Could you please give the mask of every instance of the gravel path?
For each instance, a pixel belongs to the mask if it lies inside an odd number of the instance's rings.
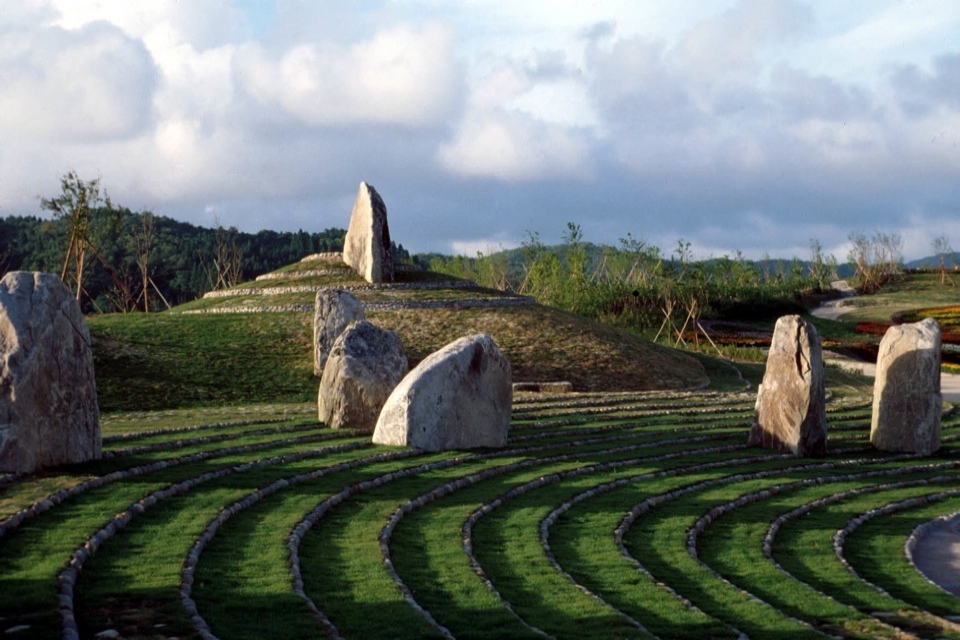
[[[848,301],[856,295],[848,295],[836,300],[829,301],[811,311],[812,315],[816,317],[835,320],[851,310],[847,305]],[[825,363],[830,364],[836,364],[846,369],[858,372],[874,378],[877,370],[875,364],[825,354]],[[960,403],[960,374],[941,373],[941,392],[944,400],[953,403]],[[843,290],[844,283],[834,283],[834,287]]]

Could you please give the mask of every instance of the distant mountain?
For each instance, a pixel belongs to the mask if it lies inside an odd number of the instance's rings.
[[[940,269],[940,260],[939,256],[929,256],[906,263],[906,267],[912,269]],[[960,267],[960,252],[955,252],[946,256],[945,265],[948,268],[955,268]]]

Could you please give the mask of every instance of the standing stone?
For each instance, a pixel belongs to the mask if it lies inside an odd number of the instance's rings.
[[[352,212],[349,226],[344,242],[343,261],[354,269],[370,283],[392,282],[394,278],[394,268],[386,207],[381,197],[373,187],[362,181]]]
[[[941,335],[939,322],[929,318],[917,323],[893,326],[888,329],[879,346],[874,392],[870,440],[878,449],[896,452],[910,452],[928,456],[940,447],[940,425],[942,402],[940,381],[941,365]]]
[[[38,468],[101,458],[101,437],[90,335],[79,305],[66,285],[57,276],[47,273],[9,272],[0,281],[0,471],[9,473],[32,472]]]
[[[780,317],[776,324],[766,363],[763,380],[758,390],[754,421],[748,439],[748,445],[757,445],[780,451],[789,451],[800,457],[825,454],[826,450],[827,430],[826,421],[824,372],[820,339],[815,327],[798,315]]]
[[[318,397],[318,419],[332,428],[345,428],[373,431],[379,414],[388,397],[407,372],[408,364],[400,339],[395,332],[385,330],[364,320],[351,325],[336,340],[328,357],[321,380]]]
[[[489,334],[478,334],[459,339],[429,356],[405,377],[389,397],[378,419],[373,437],[373,443],[402,446],[407,445],[429,451],[483,447],[502,447],[506,442],[512,402],[511,366]]]
[[[340,335],[351,323],[365,319],[365,315],[361,301],[350,293],[343,290],[326,288],[318,291],[315,300],[314,335],[314,375],[322,376],[328,355],[335,341]]]

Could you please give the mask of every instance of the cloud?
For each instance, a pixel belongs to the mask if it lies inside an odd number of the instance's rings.
[[[149,53],[142,43],[129,37],[114,26],[99,21],[71,31],[57,27],[43,27],[34,29],[10,28],[0,30],[0,69],[4,85],[0,97],[0,129],[7,140],[25,138],[75,142],[111,140],[133,136],[149,126],[152,116],[152,100],[158,79],[157,70]]]
[[[460,125],[453,140],[440,146],[437,156],[442,165],[450,171],[461,176],[493,178],[509,182],[518,182],[563,177],[590,178],[589,159],[589,143],[586,136],[565,126],[539,121],[523,113],[500,110],[469,114]]]
[[[813,25],[814,19],[812,11],[807,7],[791,0],[744,0],[725,12],[701,22],[684,34],[672,52],[678,63],[691,70],[702,83],[717,84],[748,80],[762,64],[759,55],[762,46],[798,36]]]
[[[934,61],[932,73],[923,72],[916,65],[900,66],[891,75],[891,83],[896,91],[900,107],[909,117],[920,118],[925,117],[938,108],[944,108],[953,111],[960,111],[960,53],[938,56]]]
[[[380,30],[369,39],[343,47],[316,42],[298,44],[275,55],[256,43],[245,46],[237,54],[235,72],[240,88],[259,104],[269,107],[279,107],[292,116],[310,125],[323,126],[360,123],[386,123],[414,127],[431,126],[449,116],[456,106],[461,74],[452,55],[452,31],[437,22],[417,28],[402,24]]]

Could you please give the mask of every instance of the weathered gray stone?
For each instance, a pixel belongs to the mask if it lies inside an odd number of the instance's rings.
[[[101,437],[90,335],[80,308],[67,286],[54,274],[11,271],[0,280],[0,472],[31,472],[42,467],[87,461],[101,457]]]
[[[378,417],[387,398],[408,371],[408,364],[400,338],[394,332],[385,330],[367,321],[360,321],[348,327],[335,342],[326,363],[321,380],[318,397],[318,416],[320,421],[333,428],[346,428],[373,431]]]
[[[789,451],[800,457],[824,454],[826,450],[827,431],[823,361],[820,339],[815,327],[797,314],[778,318],[767,359],[763,380],[758,390],[754,421],[748,439],[748,445],[757,445],[780,451]]]
[[[506,442],[512,401],[511,366],[489,334],[478,334],[459,339],[427,357],[403,379],[387,400],[377,422],[373,438],[374,443],[400,446],[407,445],[430,451],[484,447],[502,447]]]
[[[352,212],[350,222],[344,242],[343,261],[354,269],[370,283],[392,282],[394,278],[394,268],[386,207],[382,199],[373,187],[362,181]]]
[[[314,333],[314,375],[322,376],[328,355],[335,341],[350,324],[365,319],[365,315],[361,301],[352,294],[340,289],[322,289],[317,292],[315,300]]]
[[[880,344],[875,379],[870,440],[877,448],[888,451],[917,453],[928,456],[940,447],[940,425],[942,402],[940,383],[941,363],[941,336],[940,327],[936,320],[929,318],[917,323],[889,327]]]

